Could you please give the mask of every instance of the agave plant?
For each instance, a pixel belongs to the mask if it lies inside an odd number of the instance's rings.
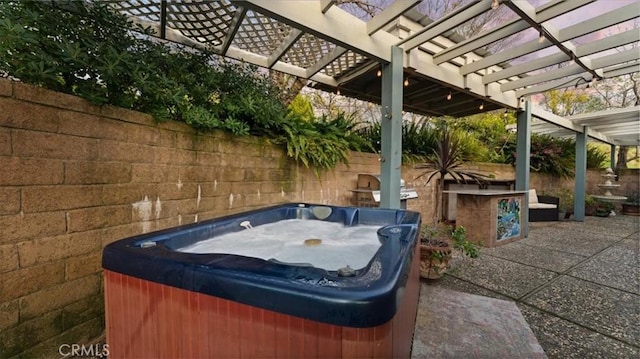
[[[426,185],[438,175],[439,185],[436,197],[436,220],[439,222],[444,219],[444,200],[443,196],[445,176],[450,176],[458,183],[462,182],[467,183],[469,179],[481,185],[489,176],[461,168],[461,166],[464,162],[463,153],[463,145],[459,135],[445,126],[440,130],[440,136],[432,155],[428,157],[426,162],[415,166],[416,169],[423,169],[427,170],[415,178],[427,176]]]

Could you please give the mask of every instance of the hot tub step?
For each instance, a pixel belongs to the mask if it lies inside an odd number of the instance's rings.
[[[434,286],[423,286],[420,299],[413,344],[412,358],[546,358],[544,351],[514,302],[454,291]]]

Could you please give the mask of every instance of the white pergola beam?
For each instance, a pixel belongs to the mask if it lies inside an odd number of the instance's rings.
[[[547,72],[526,77],[506,83],[500,85],[503,91],[512,90],[548,81],[559,79],[573,75],[586,73],[582,67],[576,64]],[[602,69],[611,66],[631,61],[638,60],[638,49],[631,49],[622,52],[593,59],[586,57],[581,58],[582,62],[591,69]],[[587,73],[584,80],[591,79],[592,75]]]
[[[525,77],[505,83],[500,84],[501,90],[504,91],[514,90],[528,86],[558,79],[567,78],[573,75],[588,74],[587,76],[591,76],[581,66],[574,64],[562,68]]]
[[[318,73],[311,77],[306,77],[306,70],[297,66],[296,66],[282,62],[277,62],[271,69],[282,72],[299,77],[304,78],[331,86],[337,86],[337,83],[333,77]],[[268,58],[265,56],[240,49],[235,47],[231,47],[225,56],[241,61],[253,64],[262,67],[267,67]]]
[[[422,54],[418,51],[411,51],[405,58],[405,67],[413,68],[416,72],[440,82],[448,84],[451,87],[457,87],[462,91],[481,96],[488,96],[494,101],[502,104],[506,107],[517,107],[518,103],[515,93],[511,91],[503,92],[499,90],[499,86],[493,86],[497,84],[491,84],[487,86],[483,85],[479,75],[461,76],[457,73],[458,67],[451,64],[443,64],[439,66],[433,64],[429,56]]]
[[[635,138],[633,134],[629,136],[625,135],[626,136],[621,136],[617,137],[617,145],[635,146],[639,146],[640,144],[640,138],[636,137]]]
[[[594,128],[601,127],[609,126],[611,128],[617,128],[617,125],[626,125],[631,121],[637,119],[640,126],[640,115],[632,118],[627,117],[623,118],[616,118],[618,119],[607,117],[599,119],[584,120],[580,120],[570,119],[574,122],[582,125],[586,125]]]
[[[522,64],[506,68],[502,70],[483,76],[483,83],[487,84],[493,82],[524,74],[528,72],[563,62],[569,60],[569,59],[565,53],[560,52],[545,57],[529,61]]]
[[[370,71],[375,68],[380,66],[377,62],[372,62],[368,64],[361,66],[357,69],[337,78],[336,79],[336,80],[339,85],[350,81]]]
[[[514,7],[527,17],[534,20],[539,23],[543,22],[537,19],[535,8],[527,1],[525,0],[513,0],[506,4],[514,11]]]
[[[491,0],[474,0],[469,4],[457,10],[426,26],[420,31],[402,40],[398,43],[403,49],[405,52],[409,52],[424,43],[483,13],[490,10]]]
[[[522,56],[544,49],[553,45],[546,37],[542,42],[535,40],[529,41],[519,46],[490,55],[480,60],[471,63],[460,68],[460,73],[464,75],[494,66],[518,57]],[[528,29],[528,25],[523,21],[523,27]]]
[[[640,119],[640,106],[632,106],[634,107],[618,108],[613,108],[605,110],[595,112],[580,114],[568,117],[566,118],[572,121],[585,121],[597,119],[633,118]]]
[[[503,70],[486,75],[483,79],[484,84],[497,81],[524,74],[531,71],[539,69],[570,60],[565,53],[559,52],[554,54],[526,62],[522,64],[509,67]],[[578,47],[573,50],[578,57],[582,57],[635,42],[640,41],[640,32],[635,29],[618,34],[584,45]],[[574,45],[565,42],[565,46],[569,47]]]
[[[439,64],[449,61],[455,58],[476,50],[482,47],[505,38],[528,28],[529,27],[527,23],[521,20],[517,20],[506,24],[492,31],[484,33],[478,36],[453,46],[434,55],[434,63]],[[467,71],[467,73],[473,72],[478,70]],[[485,67],[481,67],[477,69],[480,69]]]
[[[614,67],[616,68],[605,69],[604,74],[604,78],[610,78],[630,74],[640,72],[640,61],[635,63],[621,66]]]
[[[638,61],[640,57],[640,52],[638,48],[631,48],[631,49],[606,56],[599,57],[592,60],[592,65],[596,68],[603,68],[628,62],[634,61]]]
[[[366,23],[337,7],[333,8],[324,15],[319,12],[308,11],[309,1],[269,0],[247,0],[241,2],[246,8],[260,13],[344,48],[360,54],[372,61],[386,63],[390,61],[390,48],[398,42],[398,37],[384,31],[379,31],[369,36],[367,32]],[[499,86],[485,86],[482,82],[480,76],[474,75],[463,77],[458,72],[458,67],[450,64],[436,65],[431,61],[431,56],[421,51],[410,51],[406,59],[405,65],[413,68],[436,81],[454,84],[470,93],[482,96],[489,96],[494,101],[502,104],[506,107],[516,107],[518,103],[514,91],[501,92]],[[345,31],[339,24],[349,27],[349,31]],[[304,69],[297,68],[296,74]],[[488,8],[491,1],[485,1]],[[323,83],[327,81],[317,81]]]
[[[338,7],[334,7],[324,15],[318,11],[309,11],[310,1],[268,0],[245,0],[240,3],[250,9],[260,13],[317,37],[333,43],[339,46],[353,51],[374,60],[388,63],[390,59],[389,48],[397,39],[390,34],[380,31],[368,36],[366,23],[343,10]],[[346,26],[348,23],[349,31],[338,25]]]
[[[579,75],[569,76],[563,79],[554,81],[547,82],[536,86],[523,88],[516,90],[516,96],[520,98],[526,96],[533,94],[545,92],[553,89],[557,89],[570,87],[575,85],[578,80],[582,77],[587,76],[586,80],[591,80],[590,74],[585,72]]]
[[[582,125],[578,125],[567,119],[547,111],[540,107],[536,106],[532,106],[532,116],[536,118],[559,127],[575,132],[582,132],[583,127]]]
[[[487,45],[510,36],[530,27],[523,19],[517,19],[509,22],[493,30],[481,34],[475,37],[457,44],[433,56],[434,63],[439,64],[448,61]],[[593,2],[596,0],[556,0],[539,8],[535,18],[542,23]],[[479,70],[478,69],[467,72],[467,73]],[[547,42],[549,47],[552,44]]]
[[[605,129],[609,135],[618,135],[628,133],[632,130],[640,130],[640,126],[637,124],[631,124],[625,123],[627,124],[621,125],[622,124],[616,125],[614,129],[608,129],[605,125],[595,126],[592,128],[595,130]]]
[[[637,2],[633,2],[630,4],[619,8],[568,27],[561,30],[560,33],[560,41],[565,41],[586,35],[587,34],[631,20],[640,17],[640,7]]]
[[[333,6],[337,3],[337,0],[321,0],[320,4],[321,6],[321,13],[325,13]]]
[[[556,115],[541,108],[536,106],[532,106],[532,116],[539,119],[562,128],[569,130],[575,133],[583,133],[584,129],[584,126],[575,123],[565,118]],[[610,144],[616,144],[616,141],[612,138],[594,130],[588,130],[587,133],[588,136],[597,140]],[[532,125],[532,131],[533,129],[535,125]]]
[[[341,56],[348,51],[347,49],[337,46],[330,52],[320,59],[313,65],[306,69],[306,77],[308,78],[314,75],[319,72],[332,62],[339,58]]]
[[[610,36],[596,41],[585,44],[576,48],[576,56],[580,57],[611,49],[640,41],[640,31],[637,29],[633,29],[628,31]]]
[[[196,48],[201,50],[206,48],[206,45],[181,34],[179,31],[169,28],[165,28],[165,36],[164,40],[172,41],[173,42],[182,44]],[[144,20],[134,16],[128,16],[128,19],[134,23],[140,25],[144,28],[151,28],[155,34],[160,34],[160,23]]]
[[[304,34],[300,30],[293,28],[283,41],[273,53],[269,57],[267,63],[267,68],[272,68],[275,64],[300,38]]]
[[[238,6],[235,13],[233,18],[229,26],[229,29],[225,36],[224,40],[220,46],[219,53],[222,54],[226,54],[236,34],[242,23],[243,19],[246,14],[246,8],[242,6]]]
[[[403,14],[410,9],[414,7],[422,1],[420,0],[395,0],[391,5],[387,7],[380,13],[375,16],[367,22],[367,33],[370,35],[378,31],[383,28]]]
[[[631,7],[630,5],[593,18],[587,21],[559,30],[555,29],[551,24],[544,25],[545,30],[559,41],[564,43],[579,37],[617,24],[634,18],[639,17],[638,12],[640,7],[636,6],[635,11],[626,12],[619,10]],[[552,44],[549,40],[545,39],[541,44],[538,40],[533,40],[511,49],[488,56],[480,60],[464,66],[460,70],[461,74],[466,74],[480,70],[551,46]],[[549,19],[538,14],[534,19],[541,23]],[[441,57],[438,60],[439,62],[447,57]]]
[[[617,141],[615,139],[608,135],[604,135],[604,134],[593,129],[591,129],[587,127],[587,136],[589,137],[608,144],[616,145]]]

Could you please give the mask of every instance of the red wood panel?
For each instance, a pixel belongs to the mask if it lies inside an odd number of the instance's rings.
[[[373,328],[373,340],[372,344],[373,350],[373,358],[393,358],[393,326],[391,321],[383,325]]]
[[[317,337],[318,353],[317,358],[329,359],[334,358],[340,358],[342,351],[342,328],[338,326],[321,323],[318,323],[317,331],[313,334]]]
[[[419,252],[416,248],[409,278],[398,313],[391,321],[373,328],[349,328],[311,321],[242,304],[227,300],[146,281],[104,270],[107,335],[111,359],[148,357],[161,358],[322,358],[409,358],[417,309],[419,289]]]
[[[419,270],[420,254],[419,247],[415,246],[412,265],[402,301],[398,312],[393,320],[392,338],[393,346],[393,358],[409,358],[411,354],[412,344],[419,296],[420,284]]]

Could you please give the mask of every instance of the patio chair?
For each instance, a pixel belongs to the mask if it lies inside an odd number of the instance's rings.
[[[559,198],[551,196],[538,195],[535,189],[531,189],[528,194],[529,202],[529,222],[554,221],[559,221]]]

